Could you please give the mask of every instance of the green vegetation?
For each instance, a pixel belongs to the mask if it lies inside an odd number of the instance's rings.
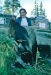
[[[31,15],[35,16],[35,17],[39,16],[43,16],[46,17],[45,9],[43,9],[43,3],[41,1],[39,6],[38,1],[35,0],[34,5],[34,7],[32,11],[31,10]]]
[[[21,6],[19,0],[5,0],[4,5],[5,13],[8,14],[9,14],[13,13],[14,16],[14,13],[14,12]]]
[[[11,65],[14,64],[16,57],[15,50],[14,52],[13,40],[8,38],[6,33],[4,31],[0,31],[0,75],[14,75],[14,71],[12,69]],[[12,73],[12,71],[13,71],[13,72]]]
[[[1,30],[0,31],[0,75],[51,75],[51,64],[50,64],[45,60],[37,61],[38,59],[36,60],[37,62],[36,63],[38,64],[33,64],[33,66],[26,66],[25,69],[15,68],[17,67],[13,66],[16,60],[16,52],[14,50],[14,39],[8,37],[5,31]],[[35,68],[36,66],[36,70]]]

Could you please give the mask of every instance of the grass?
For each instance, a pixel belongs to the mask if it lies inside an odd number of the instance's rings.
[[[35,64],[32,65],[34,66],[25,66],[25,69],[19,68],[17,68],[11,65],[14,65],[15,62],[17,57],[16,58],[16,54],[14,50],[14,39],[8,37],[5,31],[1,30],[0,31],[0,75],[51,75],[51,64],[48,63],[45,59],[38,61],[37,62],[38,58],[36,61],[37,65],[36,63],[36,71],[35,68]]]

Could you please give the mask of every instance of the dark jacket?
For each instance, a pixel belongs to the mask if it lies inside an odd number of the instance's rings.
[[[16,20],[17,24],[18,22],[20,26],[21,24],[21,22],[22,18],[20,17],[19,16]],[[31,22],[30,18],[26,17],[28,24],[28,26],[31,26]]]

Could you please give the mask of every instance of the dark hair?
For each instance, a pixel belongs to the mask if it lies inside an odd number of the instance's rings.
[[[27,14],[26,10],[23,8],[21,8],[19,12],[21,13],[22,10]]]

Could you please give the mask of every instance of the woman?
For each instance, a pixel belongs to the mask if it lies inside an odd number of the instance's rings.
[[[32,55],[30,50],[32,50],[29,48],[29,42],[28,42],[28,38],[29,38],[27,31],[24,26],[31,26],[31,21],[30,18],[26,17],[26,14],[27,14],[26,10],[23,8],[20,9],[19,13],[20,12],[20,17],[19,17],[16,20],[13,18],[13,20],[12,20],[13,22],[12,23],[14,24],[12,25],[14,27],[14,30],[15,30],[15,40],[17,42],[20,47],[18,47],[18,52],[17,53],[18,53],[18,58],[17,58],[17,62],[15,63],[15,67],[17,65],[18,68],[18,63],[19,63],[19,65],[21,64],[24,68],[26,62],[26,64],[30,63],[30,66],[32,64]],[[21,56],[19,56],[19,54],[21,54]],[[23,41],[21,42],[21,41]],[[14,21],[13,20],[14,20]],[[14,23],[13,22],[14,22]]]
[[[19,25],[24,26],[31,26],[31,22],[30,18],[26,17],[27,12],[26,11],[24,8],[21,8],[19,12],[20,14],[20,18],[19,16],[16,20],[17,23],[19,23]]]

